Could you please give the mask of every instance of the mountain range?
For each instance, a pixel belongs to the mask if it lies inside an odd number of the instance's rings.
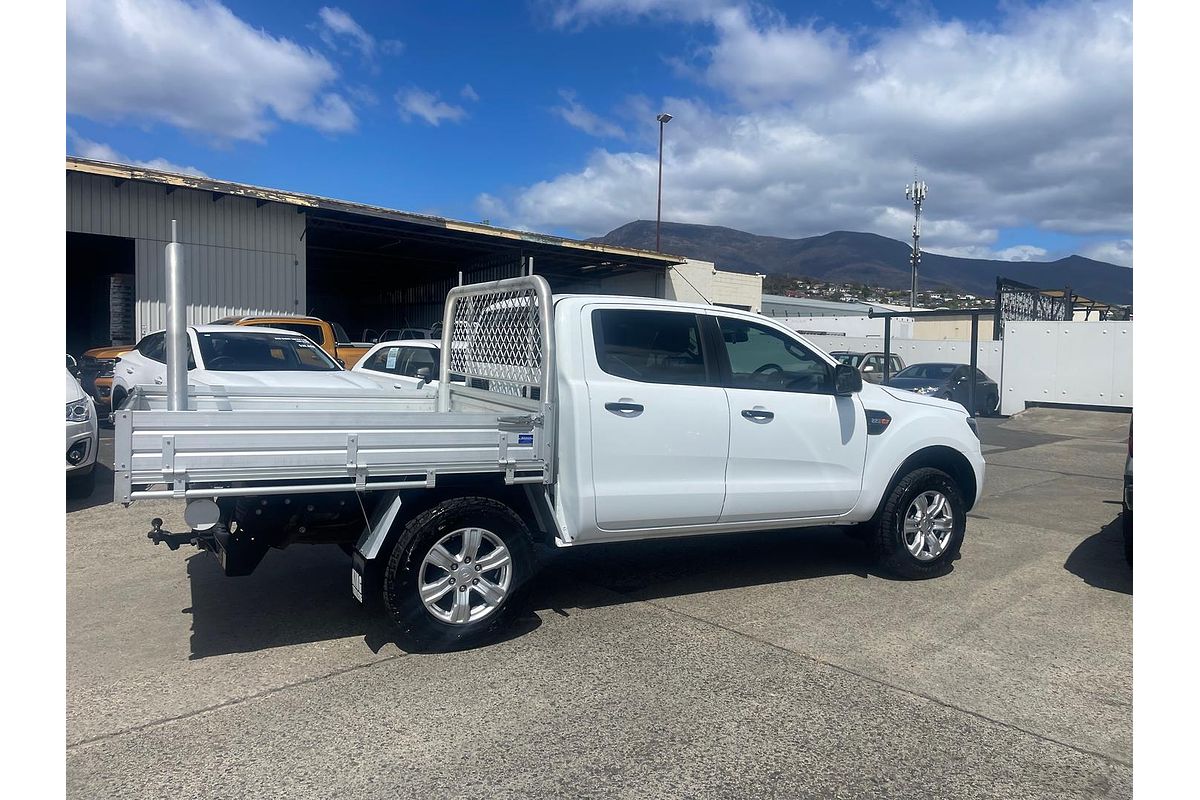
[[[813,278],[828,282],[848,282],[888,288],[906,288],[911,285],[910,244],[871,233],[846,231],[795,239],[758,235],[720,226],[662,222],[660,251],[715,263],[718,268],[734,272],[776,274]],[[1048,262],[994,260],[965,258],[922,252],[919,279],[920,289],[949,288],[985,297],[994,295],[997,275],[1046,289],[1060,289],[1069,286],[1074,293],[1098,301],[1123,305],[1132,304],[1132,269],[1075,255]],[[638,219],[590,241],[649,250],[655,249],[655,221]]]

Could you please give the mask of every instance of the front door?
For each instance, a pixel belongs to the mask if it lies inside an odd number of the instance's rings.
[[[832,392],[833,367],[793,336],[775,327],[739,318],[718,316],[719,336],[727,363],[725,381],[730,411],[730,439],[725,501],[720,519],[729,522],[834,516],[846,513],[856,504],[861,490],[866,448],[865,416],[857,396],[836,397]]]
[[[699,316],[691,312],[599,306],[584,314],[584,342],[593,342],[584,354],[591,428],[593,481],[597,529],[609,531],[715,523],[720,517],[725,491],[725,474],[729,443],[729,411],[725,392],[718,384],[714,364],[704,348]]]

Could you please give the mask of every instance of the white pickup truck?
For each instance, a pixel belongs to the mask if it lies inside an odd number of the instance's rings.
[[[981,494],[985,466],[974,424],[960,405],[870,384],[784,327],[758,315],[717,307],[629,297],[551,295],[543,278],[534,276],[454,288],[447,299],[439,372],[465,375],[466,383],[442,382],[434,389],[384,394],[349,390],[321,394],[190,387],[187,410],[168,411],[162,387],[140,387],[115,415],[116,496],[127,504],[141,498],[183,498],[190,534],[150,533],[157,540],[179,535],[214,552],[228,575],[249,574],[270,547],[334,541],[352,553],[351,587],[358,600],[381,594],[387,611],[409,640],[429,647],[477,641],[509,620],[534,569],[534,544],[569,547],[599,542],[817,526],[848,526],[869,541],[884,569],[901,578],[923,578],[943,573],[963,541],[967,513]]]

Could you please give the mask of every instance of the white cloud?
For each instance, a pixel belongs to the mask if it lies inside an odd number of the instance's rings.
[[[183,174],[204,178],[209,177],[205,172],[193,166],[186,166],[177,164],[160,157],[148,160],[131,159],[108,145],[88,139],[79,135],[74,131],[68,128],[68,139],[75,154],[83,158],[143,167],[158,170]]]
[[[663,214],[667,220],[725,225],[779,236],[803,236],[839,229],[870,230],[905,240],[910,232],[912,210],[902,192],[916,165],[929,185],[922,244],[933,253],[960,248],[992,256],[1000,228],[1026,226],[1067,233],[1129,235],[1132,203],[1132,33],[1127,0],[1063,2],[1040,6],[1002,5],[1001,20],[988,26],[922,16],[904,17],[892,27],[864,33],[796,24],[762,7],[736,3],[693,4],[663,0],[578,0],[558,5],[554,21],[567,29],[609,18],[633,20],[644,14],[666,15],[708,30],[712,39],[688,65],[694,78],[719,89],[725,99],[706,103],[685,97],[630,98],[642,111],[667,110],[675,116],[665,132]],[[592,236],[635,218],[654,218],[658,128],[639,117],[630,131],[632,147],[595,150],[580,168],[490,200],[490,218],[540,229],[555,228]],[[1010,258],[1034,253],[1011,250]]]
[[[142,0],[112,0],[67,0],[67,112],[106,122],[163,123],[220,140],[261,140],[281,121],[304,125],[329,134],[353,130],[357,117],[343,97],[331,89],[338,73],[321,54],[251,26],[215,0]]]
[[[477,102],[480,98],[477,92],[470,84],[466,84],[460,91],[460,96],[472,102]]]
[[[1084,249],[1081,255],[1097,260],[1104,261],[1124,266],[1133,266],[1133,243],[1131,239],[1121,239],[1112,241],[1101,242]]]
[[[458,122],[467,116],[466,110],[460,106],[452,105],[440,100],[438,95],[414,87],[397,92],[395,98],[400,110],[401,117],[407,121],[418,118],[435,127],[443,121]]]
[[[351,46],[358,50],[364,58],[369,60],[373,58],[377,47],[375,38],[363,28],[348,12],[336,7],[322,7],[318,12],[319,21],[317,29],[322,41],[332,49],[337,50],[339,38],[348,40]]]
[[[659,15],[676,17],[689,21],[705,19],[729,5],[728,0],[567,0],[552,4],[551,21],[557,27],[579,27],[609,17],[628,20],[645,15]]]
[[[600,117],[577,101],[575,91],[563,89],[558,92],[566,105],[552,107],[551,112],[565,121],[569,125],[595,137],[623,139],[627,136],[621,127]]]
[[[1045,260],[1049,253],[1045,248],[1032,245],[1016,245],[998,251],[993,255],[997,259],[1016,262]]]

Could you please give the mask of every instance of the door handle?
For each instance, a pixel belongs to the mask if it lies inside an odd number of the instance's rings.
[[[134,370],[130,368],[126,368],[126,373],[129,374],[133,374]]]
[[[743,410],[741,413],[743,417],[754,422],[770,422],[774,417],[774,413],[761,408],[757,408]]]
[[[618,402],[609,402],[605,404],[605,409],[622,417],[635,417],[641,414],[644,410],[644,405],[623,399]]]
[[[162,384],[164,379],[160,377],[156,377],[153,381],[157,384]]]

